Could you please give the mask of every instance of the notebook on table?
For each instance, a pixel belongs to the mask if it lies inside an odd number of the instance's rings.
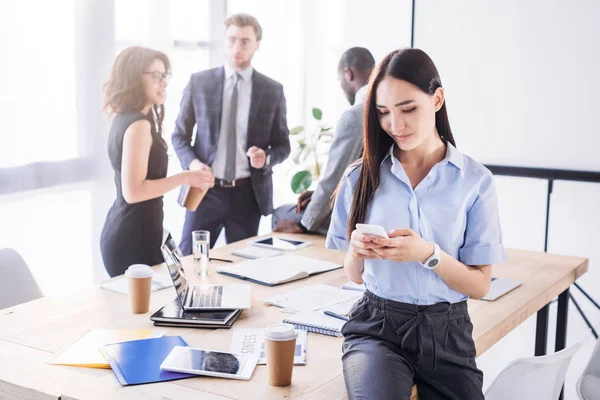
[[[217,272],[226,275],[235,277],[268,286],[272,286],[289,282],[308,277],[308,276],[341,268],[341,264],[334,263],[316,259],[298,256],[287,255],[263,258],[252,260],[246,260],[231,266],[216,267]]]
[[[159,338],[147,339],[111,344],[105,346],[101,348],[101,352],[108,361],[114,373],[120,384],[124,386],[174,380],[197,376],[189,374],[165,371],[160,369],[160,366],[175,346],[189,346],[180,336],[165,336]]]
[[[227,310],[223,311],[219,310],[209,311],[185,311],[181,305],[180,300],[176,299],[166,305],[153,314],[150,318],[155,324],[155,326],[173,326],[184,327],[207,328],[229,328],[237,318],[242,310]]]
[[[346,321],[326,315],[323,311],[309,311],[296,314],[293,314],[283,320],[282,322],[292,324],[297,329],[303,330],[331,336],[341,336],[341,330]]]
[[[159,327],[187,328],[202,329],[230,329],[233,324],[239,315],[239,312],[234,318],[230,319],[227,323],[223,325],[209,324],[210,323],[205,324],[183,323],[158,322],[154,322],[154,326]]]

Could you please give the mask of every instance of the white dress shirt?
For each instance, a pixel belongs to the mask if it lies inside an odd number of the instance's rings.
[[[253,68],[251,66],[239,72],[241,77],[238,83],[238,97],[236,127],[237,146],[236,163],[236,172],[235,179],[240,179],[250,177],[250,167],[249,160],[246,154],[247,150],[247,134],[252,88],[252,80]],[[227,123],[229,116],[230,105],[234,82],[234,74],[236,70],[226,63],[224,66],[224,78],[220,135],[216,153],[212,168],[214,176],[219,179],[224,179],[227,150],[226,146],[227,142]]]

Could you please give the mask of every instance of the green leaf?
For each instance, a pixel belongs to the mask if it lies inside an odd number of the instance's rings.
[[[291,183],[291,189],[295,194],[299,194],[306,190],[311,186],[312,182],[312,176],[309,170],[298,171],[292,178]]]
[[[321,132],[324,132],[328,131],[332,129],[332,127],[322,127],[321,130]]]
[[[292,135],[296,135],[304,131],[304,127],[302,126],[298,126],[291,129],[290,128],[289,134]]]
[[[313,108],[312,111],[313,117],[317,120],[321,120],[322,116],[322,111],[318,108]]]

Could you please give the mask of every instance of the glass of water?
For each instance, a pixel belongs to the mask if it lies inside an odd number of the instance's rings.
[[[208,275],[209,254],[210,240],[210,232],[204,230],[192,231],[193,260],[193,265],[194,273],[198,276],[204,276]]]

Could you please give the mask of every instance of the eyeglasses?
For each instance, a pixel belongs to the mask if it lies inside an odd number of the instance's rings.
[[[229,36],[231,37],[227,37],[228,42],[230,46],[234,47],[236,45],[236,41],[240,43],[240,47],[245,48],[251,43],[251,39],[245,38],[238,38],[234,36]]]
[[[142,74],[147,74],[152,76],[152,78],[155,83],[160,83],[164,80],[168,84],[171,78],[171,74],[172,73],[168,72],[163,73],[159,71],[153,71],[151,72],[145,72]]]

